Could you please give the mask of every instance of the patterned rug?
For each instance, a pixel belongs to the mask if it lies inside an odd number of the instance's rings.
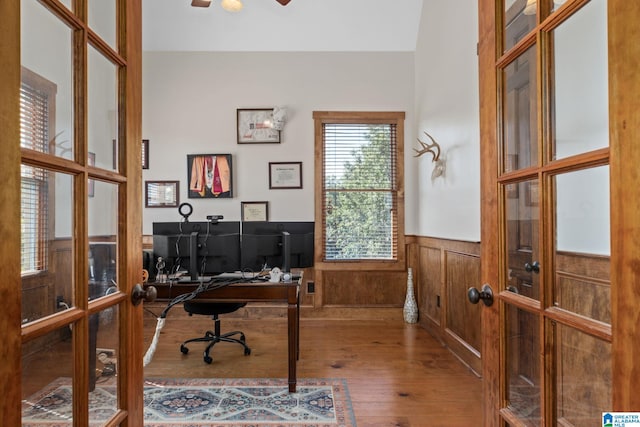
[[[289,393],[287,381],[283,379],[162,379],[148,378],[144,385],[145,427],[185,426],[196,427],[221,427],[225,426],[246,427],[356,427],[355,419],[345,379],[298,379],[296,393]],[[72,389],[69,378],[60,378],[22,403],[22,427],[59,427],[72,425],[71,412]],[[115,413],[116,391],[115,384],[99,383],[90,396],[90,426],[101,425]]]

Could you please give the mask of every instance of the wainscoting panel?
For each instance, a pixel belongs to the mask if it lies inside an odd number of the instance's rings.
[[[480,257],[453,252],[445,251],[446,264],[446,287],[447,293],[446,328],[479,354],[481,347],[481,338],[479,325],[481,321],[482,304],[471,304],[468,300],[467,294],[469,287],[475,287],[479,289],[480,265]]]
[[[565,252],[558,252],[555,259],[556,281],[555,302],[557,306],[566,310],[611,324],[611,295],[610,272],[610,260],[608,256],[603,256]]]
[[[48,269],[36,274],[22,276],[22,324],[43,318],[60,310],[56,304],[56,297],[61,296],[66,303],[71,304],[71,285],[70,280],[71,274],[70,265],[71,248],[68,240],[64,239],[50,240],[49,255],[47,262]],[[69,331],[66,327],[37,338],[23,344],[23,355],[27,356],[39,352],[54,343],[69,337]]]
[[[442,321],[441,316],[442,292],[442,261],[441,263],[442,254],[441,249],[419,246],[419,272],[417,285],[420,291],[418,292],[419,298],[418,304],[421,309],[422,316],[427,318],[436,325],[441,325]]]
[[[323,306],[379,307],[402,307],[405,299],[407,275],[405,271],[396,272],[382,271],[343,271],[323,271],[322,276],[323,300]]]
[[[464,363],[478,375],[481,371],[480,349],[481,339],[481,306],[469,303],[466,292],[470,286],[480,288],[480,244],[476,242],[468,242],[426,237],[407,236],[409,266],[414,268],[417,284],[417,291],[420,314],[419,323],[440,340]]]
[[[54,312],[55,300],[53,288],[53,284],[48,275],[43,274],[37,277],[31,278],[26,285],[23,285],[22,294],[22,321],[23,323],[40,319]]]
[[[71,303],[71,249],[69,241],[65,239],[50,240],[49,255],[47,262],[47,269],[37,273],[24,275],[22,279],[22,317],[23,323],[36,320],[60,311],[56,304],[56,297],[61,295],[66,303]]]

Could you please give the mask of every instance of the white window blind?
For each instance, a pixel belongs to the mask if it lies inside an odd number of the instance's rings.
[[[340,123],[323,123],[323,130],[323,239],[324,259],[328,261],[351,260],[392,260],[397,258],[397,153],[396,124]]]
[[[47,172],[40,168],[22,164],[21,169],[21,267],[22,273],[42,270],[46,269],[48,237],[47,228],[47,208],[48,186]],[[49,127],[48,94],[30,86],[23,82],[20,91],[20,147],[42,152],[48,152]]]

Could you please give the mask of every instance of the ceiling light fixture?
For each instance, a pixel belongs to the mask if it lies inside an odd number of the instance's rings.
[[[526,4],[522,12],[523,14],[528,15],[534,15],[536,14],[536,10],[537,0],[527,0]],[[565,3],[566,0],[553,0],[554,5],[556,8],[561,6],[561,5]]]
[[[523,13],[523,14],[528,15],[535,15],[536,13],[537,0],[527,0],[527,2],[524,8]]]
[[[221,5],[224,10],[231,12],[237,12],[243,9],[243,5],[241,1],[242,0],[222,0]]]
[[[222,0],[221,5],[224,10],[231,12],[235,12],[239,11],[243,9],[243,5],[241,0]],[[206,8],[210,6],[212,0],[192,0],[191,5],[194,7],[199,7]],[[280,5],[286,6],[291,0],[276,0]]]

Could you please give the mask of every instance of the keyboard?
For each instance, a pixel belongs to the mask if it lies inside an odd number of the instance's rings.
[[[252,272],[226,272],[214,276],[215,279],[245,279],[250,280],[258,277],[260,273]]]
[[[196,283],[208,283],[212,282],[213,278],[214,277],[208,276],[199,276],[197,280],[192,280],[190,276],[183,276],[174,281],[178,283],[185,283],[189,284]]]

